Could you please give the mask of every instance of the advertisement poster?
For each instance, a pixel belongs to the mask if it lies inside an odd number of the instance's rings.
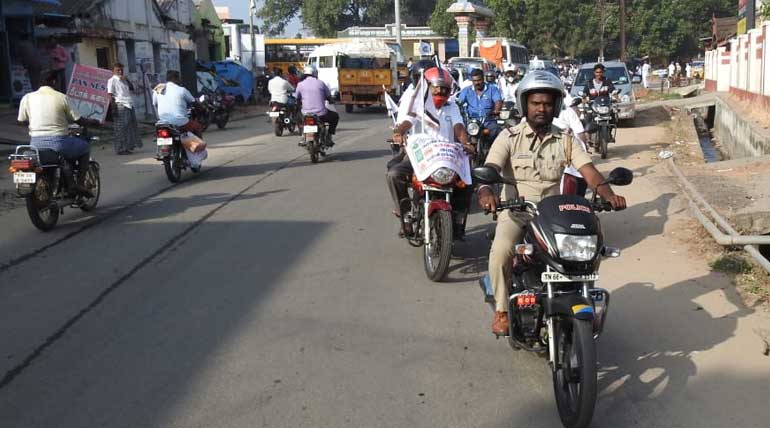
[[[107,91],[107,81],[112,75],[112,71],[94,67],[77,64],[74,67],[68,87],[67,95],[71,106],[77,113],[84,117],[98,120],[103,123],[106,117],[111,98]]]
[[[11,77],[13,96],[14,99],[21,99],[26,93],[32,92],[31,82],[29,76],[25,67],[17,64],[11,64]]]
[[[413,167],[416,176],[418,180],[422,181],[426,179],[435,171],[439,168],[444,167],[449,168],[455,171],[465,183],[470,184],[472,181],[471,177],[469,159],[463,149],[462,145],[453,142],[437,140],[431,136],[424,134],[414,134],[409,137],[407,144],[407,154]]]

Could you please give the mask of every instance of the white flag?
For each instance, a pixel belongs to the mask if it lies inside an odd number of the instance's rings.
[[[384,94],[385,102],[388,113],[392,118],[395,124],[397,119],[398,105],[392,98],[385,89]],[[383,90],[385,87],[383,84]]]
[[[409,104],[408,114],[419,119],[423,125],[427,125],[435,129],[439,129],[439,123],[437,119],[426,110],[426,101],[430,94],[428,89],[429,85],[422,76],[416,87],[412,97],[410,100],[404,100],[410,103]]]

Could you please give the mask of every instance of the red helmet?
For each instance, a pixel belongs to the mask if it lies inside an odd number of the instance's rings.
[[[450,73],[445,69],[440,69],[436,67],[432,67],[424,72],[424,77],[430,84],[434,86],[443,87],[451,89],[453,79]]]

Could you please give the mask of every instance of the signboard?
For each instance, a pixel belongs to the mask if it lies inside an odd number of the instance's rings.
[[[107,91],[107,81],[112,75],[111,71],[94,67],[77,64],[75,64],[68,88],[67,94],[71,107],[81,116],[98,120],[104,122],[111,99]]]
[[[749,30],[755,28],[755,16],[757,1],[755,0],[738,0],[738,12],[737,35],[745,34]]]
[[[12,64],[10,70],[11,74],[12,92],[13,99],[21,99],[26,94],[32,91],[31,82],[29,76],[25,67],[17,64]]]
[[[413,167],[416,176],[418,180],[423,181],[439,168],[445,167],[454,170],[466,184],[472,183],[471,177],[469,160],[467,155],[464,151],[462,145],[453,142],[438,140],[431,136],[426,134],[414,134],[409,137],[407,144],[407,154]]]
[[[429,56],[433,55],[433,49],[431,44],[426,42],[420,42],[418,48],[420,57],[421,56]]]

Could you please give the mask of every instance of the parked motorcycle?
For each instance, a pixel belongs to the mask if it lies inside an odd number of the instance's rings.
[[[79,166],[70,161],[65,161],[58,152],[50,149],[40,149],[27,145],[21,145],[16,148],[15,153],[9,156],[10,164],[9,170],[13,175],[18,197],[25,199],[28,214],[34,226],[43,231],[53,230],[66,205],[89,213],[95,209],[99,200],[101,187],[99,174],[100,164],[91,157],[83,185],[94,196],[90,197],[78,195],[73,187]],[[95,141],[96,137],[89,138],[87,128],[76,125],[70,125],[70,135],[90,141]]]
[[[451,257],[453,244],[456,237],[454,229],[456,220],[458,227],[465,228],[465,218],[461,219],[455,219],[452,200],[453,195],[457,190],[468,186],[460,178],[457,172],[447,167],[440,167],[431,173],[425,180],[420,181],[413,174],[409,189],[410,198],[403,200],[400,214],[402,231],[401,235],[414,247],[423,247],[423,256],[424,268],[426,275],[431,281],[440,282],[447,274]]]
[[[600,153],[602,159],[606,159],[608,155],[608,143],[614,143],[617,130],[617,108],[613,98],[617,96],[617,90],[610,95],[606,90],[606,88],[602,88],[602,92],[597,95],[592,101],[585,97],[583,103],[578,108],[586,131],[590,137],[590,142]]]
[[[591,201],[575,195],[560,195],[547,197],[537,204],[521,199],[503,201],[497,207],[497,212],[510,210],[528,213],[531,217],[523,243],[515,245],[512,281],[508,286],[509,342],[513,348],[548,354],[558,412],[564,426],[568,428],[582,428],[588,426],[592,418],[597,394],[597,366],[595,341],[602,332],[609,304],[609,292],[595,285],[599,277],[597,273],[602,257],[619,257],[620,250],[605,245],[597,212],[609,211],[613,208],[594,194]],[[483,184],[507,183],[493,167],[480,167],[473,170],[473,179]],[[633,178],[633,172],[624,168],[617,168],[610,173],[607,184],[629,185]]]
[[[163,162],[165,172],[168,180],[173,183],[181,181],[182,171],[189,167],[193,173],[199,172],[199,168],[194,168],[191,166],[181,140],[182,133],[177,126],[163,122],[158,122],[155,126],[156,143],[157,147],[156,160]]]
[[[279,137],[283,135],[283,130],[285,129],[292,133],[294,133],[298,127],[301,120],[301,114],[298,109],[296,99],[292,96],[290,96],[286,104],[282,104],[275,102],[271,102],[271,110],[267,113],[273,123],[274,134]]]
[[[320,120],[319,116],[312,114],[308,114],[303,116],[303,127],[302,140],[300,145],[305,147],[309,153],[312,164],[319,162],[319,156],[326,156],[326,151],[330,146],[330,136],[327,124]]]
[[[235,97],[218,90],[217,92],[206,94],[208,98],[207,99],[208,107],[211,112],[211,121],[216,124],[219,129],[224,129],[229,121],[230,114],[235,105]]]

